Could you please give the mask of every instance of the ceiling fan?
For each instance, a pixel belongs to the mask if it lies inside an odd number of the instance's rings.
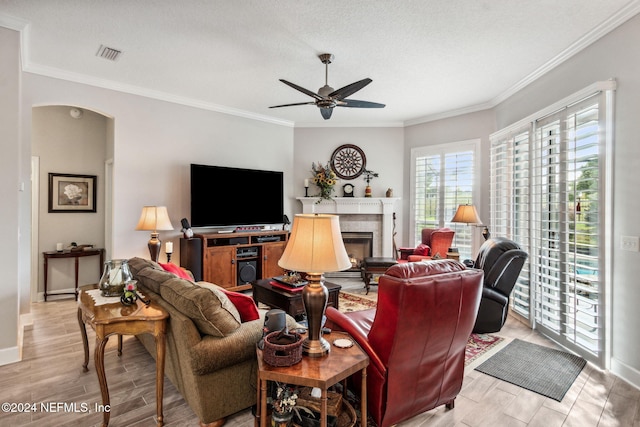
[[[320,110],[322,117],[326,120],[330,118],[334,107],[369,108],[384,108],[386,104],[381,104],[372,102],[357,100],[345,99],[371,83],[371,79],[367,78],[351,84],[336,90],[328,85],[328,65],[334,60],[334,55],[326,53],[319,55],[320,60],[325,66],[325,85],[318,90],[318,94],[280,78],[281,82],[315,99],[315,101],[287,104],[272,106],[268,108],[276,108],[301,105],[310,105],[315,104]]]

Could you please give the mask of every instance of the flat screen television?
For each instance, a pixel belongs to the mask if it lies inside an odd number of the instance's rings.
[[[191,227],[239,226],[283,223],[284,210],[283,172],[191,164],[190,176],[191,180]]]

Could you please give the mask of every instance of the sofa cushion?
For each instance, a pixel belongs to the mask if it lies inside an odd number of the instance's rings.
[[[229,335],[241,326],[240,315],[235,307],[217,286],[204,282],[195,284],[183,279],[175,277],[160,285],[160,294],[170,304],[193,321],[201,334],[222,337]]]
[[[135,273],[133,273],[133,277],[140,282],[146,287],[155,293],[160,294],[160,289],[162,284],[167,281],[176,278],[175,275],[166,271],[161,268],[157,269],[152,266],[150,267],[146,267],[140,270]]]
[[[137,257],[133,257],[128,260],[129,269],[134,276],[136,276],[138,272],[145,268],[149,267],[158,270],[162,270],[162,267],[160,265],[153,261]]]
[[[428,256],[430,251],[430,247],[428,245],[421,243],[414,249],[413,254],[414,255],[424,256]]]
[[[168,262],[170,263],[159,263],[159,264],[164,270],[172,273],[176,275],[181,278],[188,280],[193,281],[193,277],[189,275],[189,273],[175,264]]]
[[[221,291],[225,293],[228,298],[234,305],[238,311],[241,319],[241,322],[245,322],[255,320],[259,318],[259,314],[257,306],[252,297],[248,295],[238,292],[229,291],[220,287]]]

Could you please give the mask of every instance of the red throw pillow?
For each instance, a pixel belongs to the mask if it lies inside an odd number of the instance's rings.
[[[414,250],[413,254],[416,255],[424,256],[428,256],[430,252],[430,248],[428,245],[421,243]]]
[[[193,280],[191,276],[184,270],[178,266],[172,263],[164,263],[166,264],[159,263],[162,268],[166,271],[170,272],[176,275],[181,278],[191,281]]]
[[[258,309],[252,297],[242,293],[230,291],[220,288],[227,296],[231,302],[235,305],[241,317],[241,321],[245,322],[254,320],[259,319],[259,314]]]

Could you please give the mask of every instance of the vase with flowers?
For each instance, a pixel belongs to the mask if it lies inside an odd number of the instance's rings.
[[[329,163],[325,166],[318,162],[318,164],[312,162],[313,182],[320,188],[320,194],[316,195],[321,198],[318,203],[325,199],[330,200],[332,199],[331,195],[337,182],[337,177],[334,171],[330,168]]]
[[[292,425],[293,413],[298,397],[298,393],[296,389],[289,385],[276,382],[275,395],[271,400],[272,409],[271,422],[271,427],[288,427]]]

